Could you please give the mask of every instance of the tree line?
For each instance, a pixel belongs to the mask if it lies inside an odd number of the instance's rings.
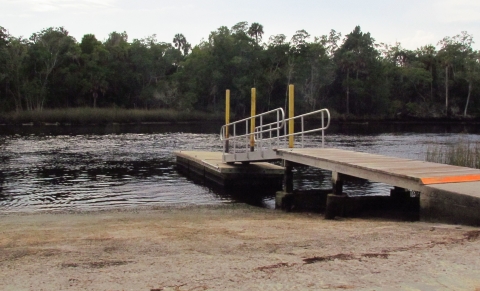
[[[296,107],[300,113],[326,107],[345,116],[400,117],[479,116],[480,53],[472,48],[473,36],[465,32],[440,40],[436,46],[429,44],[414,50],[404,49],[400,43],[393,45],[377,43],[370,33],[362,32],[360,25],[344,37],[333,29],[326,35],[313,37],[304,30],[298,30],[289,41],[284,34],[270,36],[264,41],[263,25],[256,23],[239,22],[230,28],[223,26],[210,33],[207,39],[192,47],[183,34],[176,34],[171,42],[158,41],[155,35],[129,42],[127,33],[112,32],[105,41],[100,41],[92,34],[85,34],[79,43],[62,27],[51,27],[32,34],[28,39],[10,35],[6,29],[0,26],[0,111],[41,110],[45,108],[94,107],[112,107],[149,109],[158,108],[170,108],[183,111],[196,110],[211,112],[223,111],[225,90],[230,88],[232,111],[239,116],[249,115],[250,88],[257,87],[257,112],[286,106],[288,84],[294,84],[296,89]]]

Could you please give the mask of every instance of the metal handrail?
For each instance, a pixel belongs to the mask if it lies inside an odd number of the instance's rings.
[[[329,127],[330,123],[330,113],[328,109],[322,109],[314,111],[308,113],[289,118],[284,121],[287,122],[291,120],[301,119],[301,131],[299,132],[289,134],[287,133],[287,129],[285,127],[285,133],[284,137],[287,138],[291,136],[294,136],[301,135],[301,144],[303,149],[304,143],[304,135],[310,133],[321,131],[322,133],[322,147],[324,147],[325,130]],[[321,127],[314,129],[305,131],[304,128],[304,117],[312,115],[318,114],[320,113],[321,115]],[[325,112],[327,115],[327,123],[325,126]]]
[[[275,144],[279,147],[286,146],[289,137],[301,135],[301,147],[304,148],[304,135],[320,131],[322,132],[322,147],[324,147],[325,141],[325,130],[330,126],[330,112],[326,109],[322,109],[286,119],[283,108],[278,108],[273,110],[227,124],[222,126],[220,132],[220,140],[223,141],[224,151],[223,149],[224,157],[233,150],[234,158],[229,158],[230,161],[254,159],[258,159],[258,155],[245,154],[255,150],[255,145],[259,150],[259,154],[261,154],[261,158],[270,158],[273,156],[267,153],[273,152]],[[317,114],[321,114],[321,126],[310,130],[305,130],[305,117]],[[288,133],[286,125],[288,121],[294,121],[300,120],[301,131],[297,132]],[[272,115],[276,114],[276,121],[271,123],[263,124],[263,118],[267,115]],[[237,125],[245,123],[245,133],[240,135],[236,135]],[[249,131],[252,120],[259,119],[259,125],[255,126],[253,132]],[[241,146],[238,147],[246,149],[239,152],[237,151],[237,141],[245,142],[245,147]],[[281,128],[284,128],[284,134],[282,135]],[[232,144],[228,143],[232,140]]]
[[[246,142],[246,147],[248,151],[249,145],[249,140],[253,135],[254,141],[256,135],[259,134],[277,132],[277,136],[279,136],[282,128],[285,126],[285,114],[283,108],[278,108],[263,113],[227,124],[222,126],[220,132],[220,140],[223,141],[224,153],[228,152],[230,147],[229,142],[233,140],[233,150],[235,154],[237,146],[237,140],[245,138]],[[277,121],[275,122],[264,125],[263,122],[263,118],[268,115],[272,115],[276,114]],[[236,135],[237,125],[241,124],[245,122],[245,134],[240,135]],[[260,125],[255,127],[254,132],[249,132],[250,122],[257,119],[258,117]],[[232,129],[233,133],[230,137],[230,129]],[[229,135],[227,138],[227,129],[228,128]],[[275,124],[275,127],[271,126]],[[264,128],[269,127],[266,129]]]
[[[271,110],[251,117],[245,118],[241,120],[227,124],[222,126],[220,132],[220,140],[222,141],[233,140],[238,138],[247,136],[249,137],[253,134],[248,132],[249,126],[246,127],[246,133],[242,135],[235,135],[232,137],[225,138],[225,129],[228,127],[233,126],[235,132],[236,125],[245,122],[247,126],[251,120],[260,117],[260,125],[255,127],[255,133],[262,133],[274,131],[283,128],[285,124],[285,116],[283,108],[276,108],[278,109]],[[277,122],[272,123],[264,125],[262,124],[263,116],[268,115],[274,113],[280,113],[282,118],[277,118]],[[276,123],[278,128],[272,128],[265,130],[258,131],[260,128],[268,126]]]

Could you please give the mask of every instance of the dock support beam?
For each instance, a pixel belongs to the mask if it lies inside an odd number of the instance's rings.
[[[283,191],[287,193],[293,193],[293,167],[292,163],[288,161],[284,161],[284,168],[285,168],[283,184]]]
[[[278,209],[282,209],[288,211],[292,209],[294,197],[293,196],[293,163],[289,162],[290,161],[283,160],[284,173],[282,187],[282,191],[278,191],[276,194],[275,203],[275,207]]]
[[[332,184],[333,194],[338,195],[343,195],[343,182],[345,179],[345,175],[342,174],[337,172],[332,172],[332,180],[331,178]]]
[[[337,216],[343,216],[345,207],[346,195],[343,195],[343,182],[346,176],[340,173],[336,172],[332,172],[332,192],[334,193],[328,195],[327,197],[325,215],[325,219],[333,219]]]
[[[395,188],[391,190],[390,193],[391,198],[397,200],[408,200],[410,197],[410,191],[406,189],[398,187],[393,187]]]

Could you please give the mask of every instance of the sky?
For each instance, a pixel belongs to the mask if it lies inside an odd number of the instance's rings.
[[[466,31],[474,37],[474,49],[480,49],[480,0],[297,0],[293,1],[277,0],[239,0],[235,1],[219,0],[185,0],[179,1],[147,0],[0,0],[0,25],[7,29],[11,35],[27,37],[45,28],[62,26],[80,42],[84,34],[93,34],[100,40],[105,40],[111,32],[127,32],[129,40],[146,38],[155,34],[158,41],[171,42],[175,34],[180,33],[184,34],[188,42],[195,46],[203,39],[208,39],[209,34],[222,26],[231,27],[240,21],[257,22],[263,25],[264,31],[263,41],[267,41],[270,35],[285,34],[289,40],[296,30],[305,29],[312,37],[328,34],[332,28],[346,36],[359,24],[363,32],[369,32],[376,42],[393,45],[399,41],[404,48],[413,49],[430,44],[436,45],[441,39]]]

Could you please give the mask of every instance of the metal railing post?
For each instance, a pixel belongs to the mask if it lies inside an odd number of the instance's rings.
[[[304,148],[304,118],[302,115],[301,120],[301,133],[302,131],[301,138],[301,147]]]
[[[321,118],[322,128],[324,128],[324,113],[322,110],[321,114]],[[320,131],[322,132],[322,148],[324,148],[324,134],[325,130]]]
[[[233,136],[235,137],[236,135],[236,124],[234,124],[233,127]],[[236,153],[236,139],[234,139],[234,143],[233,141],[234,147],[234,153]]]

